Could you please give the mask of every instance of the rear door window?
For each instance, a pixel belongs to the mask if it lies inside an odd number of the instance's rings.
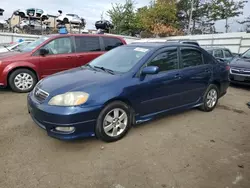
[[[123,45],[122,41],[116,38],[106,37],[102,37],[104,44],[105,51],[108,51],[116,47]]]
[[[189,67],[193,67],[198,66],[204,64],[203,62],[203,58],[202,53],[198,50],[194,48],[190,48],[186,47],[185,48],[181,48],[182,67],[185,68]]]
[[[101,51],[100,42],[99,37],[95,36],[91,37],[85,36],[77,36],[75,37],[76,51],[77,53],[86,52],[94,52]]]

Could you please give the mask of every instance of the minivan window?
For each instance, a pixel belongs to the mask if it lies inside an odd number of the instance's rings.
[[[181,53],[182,61],[183,68],[196,66],[204,64],[203,63],[202,53],[199,51],[195,49],[183,48],[185,49],[181,49]]]
[[[116,38],[107,37],[103,37],[104,47],[105,45],[105,51],[108,51],[116,47],[123,45],[123,43],[121,42],[122,41]]]
[[[62,38],[58,38],[51,41],[42,48],[44,48],[48,50],[49,51],[49,55],[65,54],[72,53],[71,39],[69,37],[66,37]]]
[[[163,52],[157,55],[148,65],[149,66],[158,66],[160,70],[160,72],[165,71],[171,70],[178,69],[178,61],[177,48],[173,49],[170,49]]]
[[[22,48],[21,51],[25,52],[29,52],[36,48],[37,47],[50,38],[49,36],[44,36],[42,37],[41,37],[38,39],[32,42],[27,45],[25,46],[27,47]]]
[[[91,37],[83,36],[85,37],[80,36],[76,36],[75,39],[76,48],[76,52],[92,52],[101,51],[100,43],[99,41],[99,37]]]

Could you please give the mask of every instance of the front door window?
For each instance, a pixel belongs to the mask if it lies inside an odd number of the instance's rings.
[[[62,38],[58,38],[54,40],[53,40],[44,46],[43,48],[47,49],[49,52],[48,56],[49,55],[66,54],[72,53],[71,39],[69,37],[66,37]]]

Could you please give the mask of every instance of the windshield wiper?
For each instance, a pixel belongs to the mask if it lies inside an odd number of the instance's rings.
[[[94,70],[95,70],[94,67],[88,64],[85,65],[81,67],[88,67]]]
[[[115,74],[113,70],[102,67],[96,66],[93,67],[99,69],[100,69],[111,74]]]
[[[11,51],[7,46],[3,45],[3,47],[9,51]]]

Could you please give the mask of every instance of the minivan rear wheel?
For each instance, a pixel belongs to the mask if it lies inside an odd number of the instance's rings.
[[[8,81],[9,85],[13,91],[21,93],[24,93],[32,91],[37,82],[37,78],[35,74],[31,71],[27,69],[18,69],[16,70],[10,74],[9,79]]]
[[[206,112],[209,112],[213,110],[216,106],[218,102],[219,96],[219,91],[217,86],[213,84],[211,84],[207,89],[203,97],[203,103],[200,107],[200,109]]]

